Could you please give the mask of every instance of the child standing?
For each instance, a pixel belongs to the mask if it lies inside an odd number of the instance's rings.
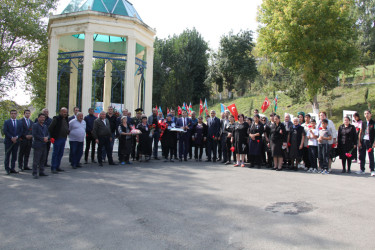
[[[318,130],[316,128],[316,123],[315,119],[312,119],[309,125],[307,133],[308,143],[308,153],[310,165],[311,166],[308,170],[307,172],[314,173],[318,173],[317,167],[318,149],[318,143],[317,139],[319,134]]]
[[[323,119],[321,128],[319,128],[318,147],[318,153],[319,163],[322,169],[322,174],[329,174],[328,170],[329,164],[329,140],[333,139],[331,134],[327,129],[328,124],[328,120],[327,119]]]

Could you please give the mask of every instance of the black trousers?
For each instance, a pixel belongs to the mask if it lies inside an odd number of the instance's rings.
[[[91,132],[87,132],[86,140],[85,155],[85,161],[88,161],[88,157],[90,148],[91,145],[91,160],[94,161],[95,157],[95,147],[96,143],[95,140],[92,135]]]
[[[32,145],[32,139],[28,140],[26,139],[22,139],[24,140],[20,141],[18,159],[18,165],[19,169],[23,169],[28,167],[28,163]]]
[[[318,147],[316,146],[309,146],[308,150],[309,156],[309,160],[311,168],[316,169],[317,169],[318,150]]]
[[[236,161],[236,156],[235,152],[233,152],[230,150],[232,146],[233,148],[234,146],[231,142],[231,138],[226,138],[227,156],[227,162],[228,160],[230,163],[232,155],[233,155],[233,161]]]
[[[51,146],[51,142],[50,141],[46,143],[47,149],[47,151],[45,161],[45,167],[49,166],[48,165],[48,157]]]
[[[38,173],[38,167],[39,169],[39,174],[45,173],[44,172],[44,166],[45,160],[47,153],[47,149],[46,145],[41,146],[43,147],[34,148],[33,160],[32,171],[33,176],[36,176]]]
[[[98,162],[101,163],[102,163],[103,158],[102,157],[102,150],[104,146],[107,155],[109,164],[113,164],[114,162],[113,163],[112,153],[112,149],[110,140],[110,136],[106,136],[108,137],[99,137],[98,139],[99,141],[97,153]]]
[[[309,158],[309,151],[307,147],[303,147],[302,152],[302,157],[305,164],[306,169],[307,168],[310,168],[311,166]]]
[[[228,154],[227,141],[227,134],[225,134],[223,133],[220,138],[220,144],[222,153],[222,157],[223,161],[227,162],[228,158]],[[219,153],[219,158],[221,158],[220,154]]]
[[[4,164],[5,170],[10,170],[10,169],[15,170],[15,164],[17,159],[17,155],[19,144],[19,142],[18,142],[13,145],[13,142],[9,143],[6,143],[5,146],[5,157]],[[9,168],[9,164],[10,162],[11,167]]]
[[[216,160],[217,156],[217,140],[215,140],[212,138],[208,137],[207,140],[207,154],[208,160],[211,160],[211,152],[213,155],[213,159]]]
[[[202,158],[204,148],[204,144],[202,142],[202,145],[195,145],[194,155],[195,159],[197,159],[201,160]],[[199,156],[198,153],[198,149],[199,151]]]

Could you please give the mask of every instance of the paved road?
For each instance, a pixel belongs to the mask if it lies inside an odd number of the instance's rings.
[[[236,168],[219,164],[197,163],[192,161],[185,163],[165,163],[158,161],[146,163],[136,163],[131,166],[105,166],[101,168],[96,165],[86,165],[81,169],[73,170],[67,166],[67,151],[64,157],[64,173],[34,180],[29,171],[14,175],[6,176],[1,164],[0,169],[0,249],[7,249],[273,249],[374,249],[375,219],[373,213],[375,206],[375,179],[368,175],[363,176],[335,174],[326,175],[284,171],[278,172],[265,169]],[[358,170],[358,164],[354,164],[353,169]],[[337,162],[334,171],[339,172]],[[3,144],[0,149],[3,153]],[[3,155],[0,159],[3,163]]]

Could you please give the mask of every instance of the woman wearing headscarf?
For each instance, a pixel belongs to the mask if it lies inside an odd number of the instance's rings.
[[[119,158],[121,165],[127,164],[131,164],[130,160],[129,162],[129,157],[131,153],[132,147],[132,136],[130,132],[131,130],[127,122],[127,116],[123,116],[121,119],[121,123],[118,127],[119,143],[118,150],[119,154]]]

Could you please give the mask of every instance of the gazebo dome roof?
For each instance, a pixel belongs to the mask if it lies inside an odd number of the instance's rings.
[[[67,7],[63,10],[61,14],[64,14],[89,10],[118,15],[133,17],[138,19],[143,22],[141,18],[133,6],[129,1],[125,0],[71,0]]]

